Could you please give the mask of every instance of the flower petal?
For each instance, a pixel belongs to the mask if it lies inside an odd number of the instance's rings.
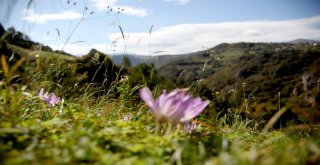
[[[200,98],[196,98],[195,100],[194,98],[192,105],[193,103],[193,105],[189,107],[186,111],[184,115],[181,119],[180,122],[185,122],[190,120],[200,114],[205,108],[206,107],[209,105],[210,101],[206,100],[207,101],[201,101],[201,99]]]
[[[191,96],[185,95],[187,96],[184,96],[181,100],[180,98],[179,102],[175,103],[170,112],[168,112],[168,114],[169,120],[170,120],[174,123],[179,123],[181,118],[185,116],[186,111],[190,105],[190,103],[192,100]]]
[[[166,90],[163,91],[163,92],[156,101],[156,107],[161,108],[162,104],[163,106],[167,100],[168,96],[167,98],[168,94]]]
[[[157,111],[157,107],[156,107],[154,99],[152,94],[149,88],[147,87],[145,87],[141,89],[139,94],[140,94],[141,99],[145,102],[148,107],[149,105],[149,109],[150,107],[152,111],[155,112]]]
[[[164,93],[166,94],[162,97],[159,97],[160,101],[158,102],[160,103],[159,108],[161,110],[161,114],[165,115],[163,116],[168,116],[171,111],[177,107],[176,104],[182,100],[182,99],[185,95],[185,93],[178,90],[174,90],[168,94]]]
[[[44,88],[42,88],[38,91],[37,95],[38,97],[44,100]]]

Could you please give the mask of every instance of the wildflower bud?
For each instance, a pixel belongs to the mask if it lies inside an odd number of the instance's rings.
[[[184,125],[184,130],[186,133],[190,133],[194,131],[195,130],[197,126],[196,122],[192,121],[194,122],[189,123],[191,122],[186,122]]]

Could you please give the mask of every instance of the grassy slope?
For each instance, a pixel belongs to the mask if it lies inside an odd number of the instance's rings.
[[[211,164],[315,164],[320,162],[320,136],[317,128],[294,128],[283,130],[275,130],[264,134],[260,132],[261,123],[241,119],[238,115],[226,116],[218,121],[210,121],[210,123],[197,119],[202,124],[195,132],[188,134],[181,131],[175,131],[167,135],[159,135],[154,132],[155,124],[152,115],[142,103],[138,103],[132,108],[126,108],[132,106],[124,104],[127,100],[118,100],[108,101],[102,98],[93,103],[83,98],[81,102],[67,100],[62,104],[52,108],[46,106],[45,102],[34,96],[27,96],[21,91],[2,90],[0,97],[2,101],[6,95],[11,104],[2,103],[0,129],[0,159],[2,163],[9,164],[77,164],[82,163],[115,164],[201,164],[205,163]],[[129,113],[134,117],[129,121],[125,121],[121,118]],[[58,113],[61,107],[62,112]],[[28,92],[35,93],[30,91],[23,91]]]
[[[67,61],[75,61],[76,59],[76,57],[62,54],[60,53],[50,52],[38,50],[33,50],[22,48],[18,46],[10,44],[7,44],[8,48],[12,51],[17,53],[18,54],[29,57],[30,59],[34,59],[36,54],[37,55],[41,56],[41,58],[50,58],[57,57],[62,60]]]

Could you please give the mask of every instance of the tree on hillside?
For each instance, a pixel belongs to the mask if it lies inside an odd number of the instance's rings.
[[[5,30],[2,24],[0,22],[0,36],[2,36],[5,32]]]
[[[18,31],[16,31],[14,27],[9,27],[11,28],[8,28],[6,32],[7,32],[8,36],[7,34],[4,39],[10,43],[13,44],[20,46],[24,48],[30,49],[35,43],[32,41],[31,41],[30,37]]]

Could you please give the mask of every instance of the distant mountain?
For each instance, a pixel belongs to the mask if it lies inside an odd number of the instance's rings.
[[[282,47],[288,44],[309,44],[311,45],[316,44],[320,44],[320,41],[315,40],[303,39],[296,39],[285,43],[252,43],[242,42],[230,44],[228,43],[222,43],[214,47],[207,50],[205,50],[194,52],[187,53],[183,54],[167,55],[147,56],[143,55],[117,55],[110,56],[114,63],[118,65],[121,64],[122,58],[126,56],[130,59],[132,66],[136,66],[137,64],[144,63],[154,63],[157,69],[167,65],[175,61],[183,60],[187,57],[198,56],[208,56],[208,52],[210,53],[209,54],[213,52],[223,52],[227,53],[227,60],[229,56],[231,58],[233,58],[232,56],[238,54],[246,49],[246,50],[250,49],[250,45],[251,45],[255,44],[255,48],[252,49],[274,49]],[[254,50],[250,50],[251,52]]]
[[[114,56],[110,56],[110,57],[115,64],[120,65],[124,57],[128,57],[130,59],[132,67],[133,66],[135,66],[141,63],[144,63],[148,64],[152,63],[155,64],[155,67],[158,68],[164,65],[173,60],[178,58],[182,58],[186,56],[182,55],[164,55],[154,56],[136,55],[112,55]]]
[[[316,40],[302,39],[296,39],[294,40],[289,42],[289,43],[294,44],[320,44],[320,41]]]
[[[155,58],[151,56],[147,56],[131,55],[113,55],[109,57],[111,58],[111,59],[115,64],[120,65],[122,61],[122,60],[124,57],[128,57],[130,60],[132,66],[135,66],[139,64],[140,63],[148,63],[147,61],[150,59]]]

